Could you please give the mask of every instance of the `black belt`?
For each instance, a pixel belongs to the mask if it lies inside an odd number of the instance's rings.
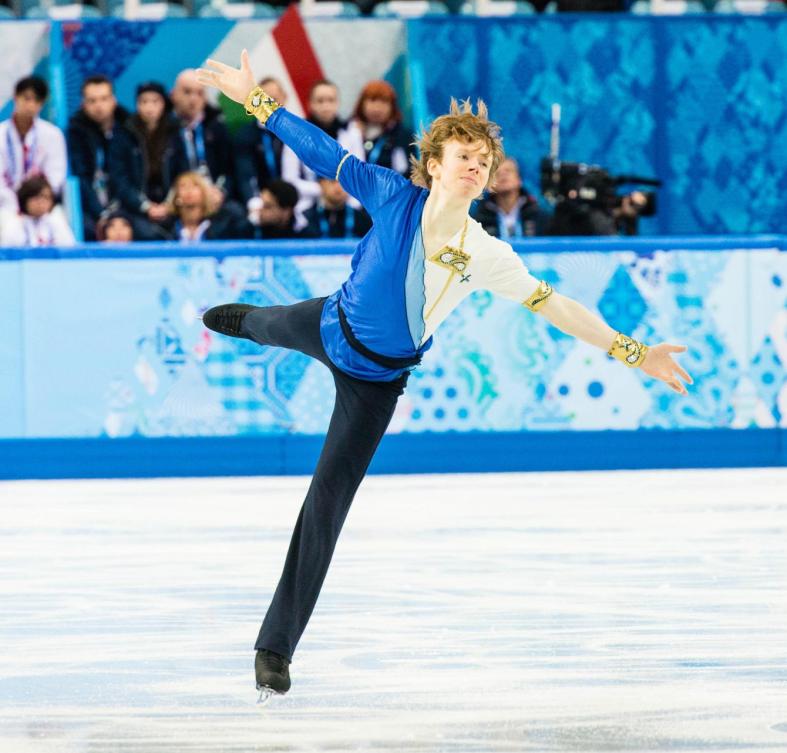
[[[400,369],[407,368],[420,364],[422,357],[420,353],[413,356],[400,358],[382,355],[371,350],[361,343],[354,334],[347,320],[341,305],[337,304],[340,325],[343,333],[346,339],[353,349],[371,361],[383,367],[390,369]]]

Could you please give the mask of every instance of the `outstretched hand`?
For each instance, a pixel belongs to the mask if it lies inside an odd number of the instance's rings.
[[[639,368],[649,375],[666,383],[676,392],[683,395],[689,394],[684,385],[678,377],[682,378],[687,384],[693,384],[693,380],[690,375],[673,360],[671,353],[681,353],[687,350],[686,346],[680,346],[663,343],[649,348],[644,360]]]
[[[218,61],[211,59],[206,60],[206,68],[198,68],[197,76],[200,83],[217,88],[233,101],[243,104],[249,94],[256,87],[256,81],[250,65],[248,53],[244,48],[241,54],[241,67],[237,69]]]

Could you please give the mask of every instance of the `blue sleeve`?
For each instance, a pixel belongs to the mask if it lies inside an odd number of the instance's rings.
[[[283,108],[279,108],[267,120],[266,127],[292,149],[302,162],[320,176],[334,179],[340,164],[339,182],[348,193],[358,199],[372,216],[393,195],[409,184],[405,178],[392,170],[364,162],[344,150],[337,142],[316,126],[294,115]]]

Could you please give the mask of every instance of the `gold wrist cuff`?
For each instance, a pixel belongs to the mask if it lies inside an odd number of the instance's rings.
[[[545,281],[541,281],[535,292],[527,299],[522,304],[532,311],[536,312],[545,305],[548,299],[553,294],[553,288]]]
[[[255,116],[264,125],[272,113],[281,106],[265,92],[260,86],[254,88],[246,98],[244,106],[247,114]]]
[[[619,332],[616,336],[614,341],[607,354],[612,356],[630,367],[638,367],[642,364],[649,349],[648,346],[633,339]]]

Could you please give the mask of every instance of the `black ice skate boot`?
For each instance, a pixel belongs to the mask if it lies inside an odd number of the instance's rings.
[[[247,313],[257,307],[246,304],[227,304],[214,307],[206,311],[201,318],[206,327],[218,333],[234,337],[245,337],[241,332],[241,326],[243,319]]]
[[[274,693],[282,695],[288,691],[291,685],[288,666],[290,662],[287,658],[266,649],[257,650],[255,661],[256,686],[260,693],[258,703],[266,703]]]

